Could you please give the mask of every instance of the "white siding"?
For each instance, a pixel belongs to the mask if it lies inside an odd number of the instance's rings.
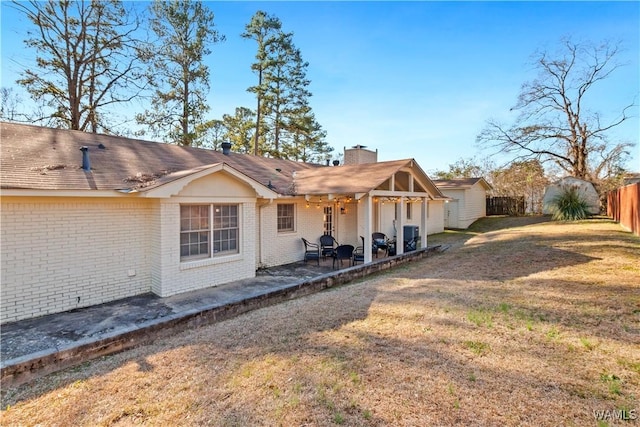
[[[480,183],[476,183],[470,189],[442,189],[442,192],[447,196],[458,201],[457,206],[458,217],[456,225],[449,225],[453,228],[467,228],[478,219],[486,216],[486,192],[484,188]],[[455,222],[452,218],[449,223],[454,224]],[[449,208],[453,213],[453,206]]]
[[[1,323],[15,321],[102,303],[150,291],[150,270],[151,250],[149,237],[154,201],[75,198],[48,198],[2,197],[1,226]]]
[[[440,233],[444,232],[444,207],[445,203],[442,201],[436,201],[430,200],[428,203],[428,217],[427,219],[428,235]]]
[[[478,219],[486,216],[486,192],[482,186],[477,183],[469,189],[465,190],[464,195],[464,207],[459,210],[459,222],[458,226],[461,228],[467,228]]]

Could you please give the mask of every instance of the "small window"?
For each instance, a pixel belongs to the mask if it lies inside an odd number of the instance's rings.
[[[213,205],[213,253],[216,255],[238,252],[238,205]]]
[[[180,253],[181,259],[190,259],[207,258],[209,255],[210,230],[209,213],[210,215],[209,205],[189,205],[185,206],[181,206],[180,247]]]
[[[294,231],[294,215],[295,213],[294,204],[277,204],[277,228],[278,232],[285,232]]]
[[[407,220],[411,220],[412,218],[412,203],[410,202],[408,202],[406,206],[406,218]]]

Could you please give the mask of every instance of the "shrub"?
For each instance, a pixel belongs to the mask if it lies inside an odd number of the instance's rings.
[[[584,219],[589,216],[588,205],[579,193],[577,187],[572,186],[564,189],[563,192],[556,196],[552,201],[552,219],[560,221],[572,221]]]

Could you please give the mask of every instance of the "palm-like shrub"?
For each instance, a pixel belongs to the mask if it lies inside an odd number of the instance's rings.
[[[588,206],[587,202],[583,199],[578,191],[577,187],[572,186],[563,189],[562,193],[553,198],[552,203],[552,219],[559,221],[572,221],[584,219],[589,216]]]

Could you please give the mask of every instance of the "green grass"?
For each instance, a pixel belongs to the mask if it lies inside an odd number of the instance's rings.
[[[472,351],[474,353],[480,356],[484,355],[488,353],[490,349],[490,346],[486,343],[485,343],[478,341],[465,341],[464,343],[465,347]]]
[[[622,395],[621,383],[621,379],[614,374],[610,374],[604,373],[600,377],[601,381],[608,385],[609,392],[614,395]]]
[[[485,310],[481,309],[479,310],[474,310],[470,311],[467,315],[467,319],[473,323],[480,327],[485,326],[491,328],[493,325],[493,317],[491,313]]]

